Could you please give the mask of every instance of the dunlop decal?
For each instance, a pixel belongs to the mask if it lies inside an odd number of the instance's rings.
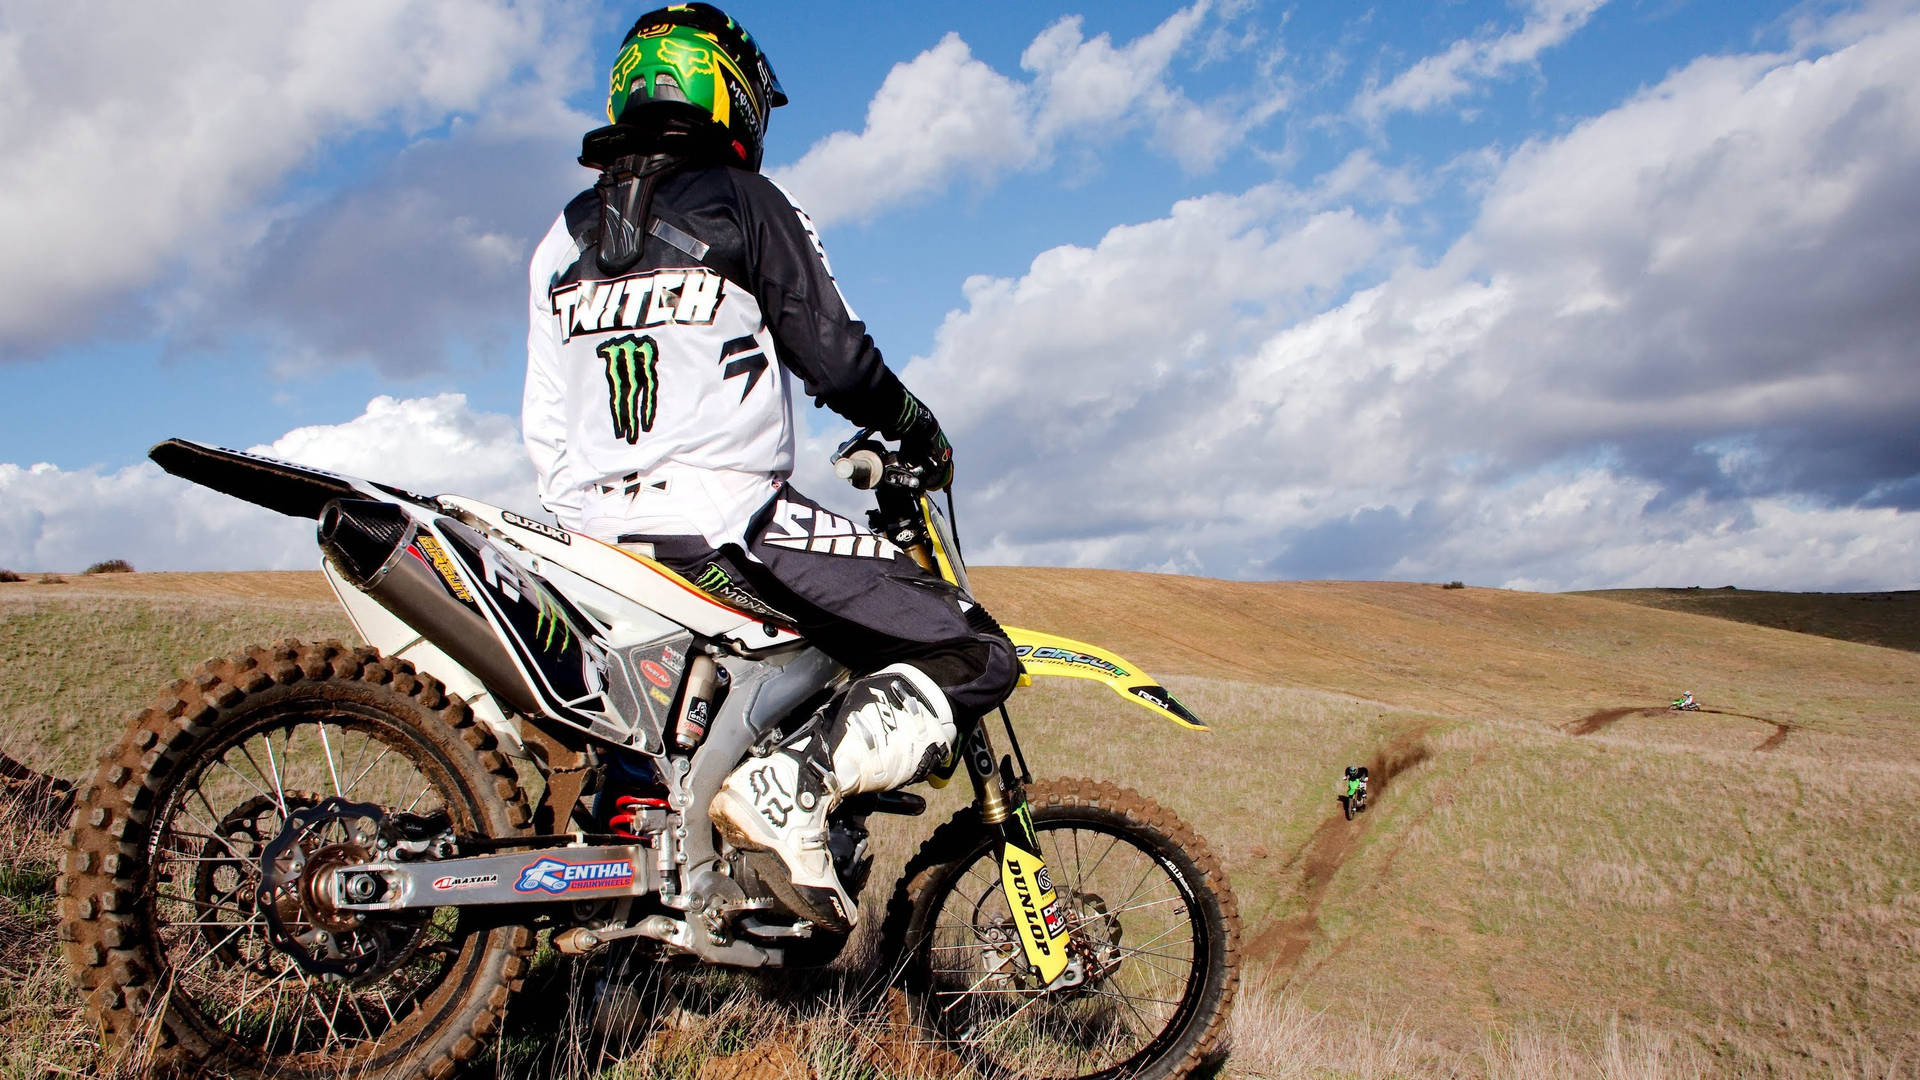
[[[1059,912],[1058,898],[1050,887],[1043,888],[1042,875],[1047,871],[1042,859],[1008,842],[1002,853],[1002,885],[1027,959],[1045,983],[1050,983],[1066,969],[1068,962],[1065,946],[1064,921]]]

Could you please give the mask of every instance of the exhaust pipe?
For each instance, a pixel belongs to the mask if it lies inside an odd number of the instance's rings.
[[[342,576],[467,669],[503,701],[522,712],[540,713],[536,696],[472,598],[462,601],[456,593],[477,587],[477,582],[465,582],[442,544],[394,504],[368,500],[336,499],[326,505],[319,517],[318,542],[333,566]],[[464,526],[443,519],[445,528],[466,530]],[[469,540],[478,545],[486,542],[475,533]],[[445,562],[445,570],[436,570],[431,564]]]

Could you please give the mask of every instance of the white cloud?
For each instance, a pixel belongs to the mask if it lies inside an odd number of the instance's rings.
[[[318,562],[312,523],[288,518],[170,476],[147,461],[109,472],[0,464],[0,565],[15,570],[75,570],[108,558],[126,558],[141,570],[307,569]],[[459,493],[536,514],[531,469],[521,445],[516,418],[471,410],[463,394],[404,400],[383,396],[372,399],[361,416],[341,424],[300,428],[252,452],[430,493]]]
[[[1863,39],[1816,60],[1766,56],[1703,60],[1563,137],[1525,145],[1497,170],[1473,230],[1431,264],[1395,248],[1392,212],[1309,210],[1352,184],[1336,169],[1306,193],[1272,186],[1184,202],[1165,220],[1115,229],[1096,247],[1047,251],[1019,279],[976,279],[908,380],[953,427],[977,558],[1144,567],[1202,564],[1211,574],[1441,577],[1562,587],[1712,580],[1759,586],[1854,588],[1920,586],[1920,469],[1911,419],[1920,409],[1911,342],[1920,336],[1920,188],[1920,18],[1882,20]],[[1376,285],[1341,299],[1342,282],[1390,267]]]
[[[0,34],[0,148],[0,341],[31,343],[52,339],[74,325],[93,326],[119,295],[151,283],[177,259],[198,255],[216,267],[257,236],[266,219],[261,200],[336,138],[367,131],[423,132],[498,109],[505,125],[538,126],[565,114],[547,83],[560,77],[553,57],[577,55],[554,40],[585,37],[551,28],[578,18],[514,0],[322,0],[269,4],[222,0],[183,7],[117,0],[103,3],[14,5]]]
[[[1607,0],[1532,0],[1521,28],[1500,34],[1489,29],[1477,37],[1455,40],[1445,51],[1422,59],[1383,86],[1371,81],[1352,103],[1354,113],[1369,123],[1376,123],[1392,112],[1423,112],[1445,105],[1471,92],[1478,82],[1503,77],[1514,69],[1530,67],[1542,52],[1561,44],[1578,31]]]
[[[1196,39],[1212,5],[1204,0],[1174,13],[1152,31],[1121,47],[1104,34],[1085,39],[1081,17],[1064,18],[1044,29],[1023,52],[1020,66],[1033,77],[1025,82],[998,73],[977,58],[959,35],[950,33],[932,48],[893,68],[870,103],[862,132],[839,131],[818,141],[798,160],[773,174],[821,224],[869,218],[895,206],[939,192],[956,177],[985,181],[1045,164],[1061,148],[1099,145],[1145,127],[1154,131],[1153,145],[1192,171],[1211,167],[1228,149],[1282,106],[1278,92],[1260,92],[1243,102],[1199,104],[1189,99],[1173,80],[1183,54],[1203,49]]]

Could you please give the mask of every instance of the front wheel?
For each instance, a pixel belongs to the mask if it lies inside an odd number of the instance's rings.
[[[1220,1046],[1238,980],[1238,915],[1224,871],[1201,839],[1170,812],[1135,792],[1087,780],[1038,783],[1027,790],[1033,824],[1071,931],[1069,951],[1084,963],[1085,980],[1076,986],[1048,991],[1027,968],[1001,884],[995,836],[972,808],[937,829],[911,862],[888,908],[884,955],[901,958],[898,977],[917,1025],[988,1078],[1176,1078],[1188,1076]]]

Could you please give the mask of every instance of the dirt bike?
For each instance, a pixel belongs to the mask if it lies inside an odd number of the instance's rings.
[[[1357,814],[1365,812],[1367,803],[1368,791],[1364,783],[1352,790],[1342,793],[1339,797],[1345,818],[1351,821]]]
[[[289,515],[317,520],[323,573],[367,645],[286,642],[211,661],[168,688],[105,757],[78,803],[60,884],[64,948],[109,1048],[142,1043],[158,1067],[259,1077],[441,1076],[482,1055],[532,966],[539,932],[563,955],[645,947],[660,961],[747,969],[828,964],[846,941],[785,909],[708,822],[708,800],[748,755],[771,753],[854,675],[774,618],[729,603],[646,556],[464,497],[436,496],[180,439],[150,452],[167,472]],[[1237,980],[1237,909],[1221,864],[1191,829],[1142,795],[1090,780],[1033,782],[1004,707],[1010,754],[999,755],[986,718],[963,718],[957,751],[933,779],[967,770],[975,800],[920,847],[886,905],[880,950],[921,1034],[987,1077],[1184,1077],[1219,1047]],[[863,430],[834,455],[838,473],[876,496],[875,534],[965,590],[968,576],[951,528],[911,470]],[[1109,650],[1009,627],[1024,675],[1096,679],[1136,705],[1190,729],[1206,727],[1168,691]],[[832,815],[827,843],[843,882],[858,892],[869,873],[868,816],[924,812],[919,795],[891,792],[850,799]],[[605,803],[625,791],[617,830]]]
[[[1699,711],[1700,707],[1698,703],[1693,701],[1687,701],[1684,699],[1677,699],[1669,705],[1670,711]]]

